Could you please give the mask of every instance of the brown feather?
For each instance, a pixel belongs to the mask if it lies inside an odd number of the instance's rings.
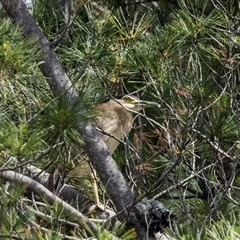
[[[133,117],[131,112],[126,109],[120,104],[114,100],[110,100],[109,102],[100,104],[99,109],[101,113],[101,115],[95,119],[97,127],[100,129],[102,138],[105,142],[107,146],[110,153],[113,154],[113,153],[121,142],[116,139],[123,141],[126,136],[128,136],[133,124]]]

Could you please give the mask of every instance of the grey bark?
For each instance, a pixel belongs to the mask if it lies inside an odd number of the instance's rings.
[[[69,216],[73,216],[77,219],[80,219],[77,221],[76,222],[85,227],[85,223],[91,230],[92,231],[97,234],[98,230],[99,231],[97,226],[90,220],[74,208],[62,200],[51,192],[41,184],[30,178],[19,173],[14,172],[14,171],[7,170],[5,171],[0,171],[0,178],[6,181],[13,182],[17,182],[21,184],[26,186],[28,189],[41,196],[50,204],[57,203],[61,204],[61,205],[65,211],[65,212],[69,214]]]
[[[69,105],[75,104],[79,97],[76,90],[73,86],[71,82],[56,56],[55,52],[51,49],[48,41],[43,34],[28,11],[24,3],[20,0],[0,0],[5,10],[15,23],[22,27],[22,30],[25,37],[36,39],[38,46],[44,54],[40,60],[44,62],[39,66],[50,87],[56,97],[65,92],[67,92],[68,96]],[[85,144],[85,150],[92,164],[96,170],[102,182],[104,183],[106,190],[118,211],[121,211],[133,203],[134,196],[112,157],[108,151],[105,144],[101,139],[96,129],[91,124],[91,122],[87,122],[83,123],[78,123],[77,130],[84,140]]]
[[[30,177],[40,183],[53,193],[61,198],[64,201],[68,203],[73,207],[77,209],[82,213],[87,213],[93,210],[94,209],[92,216],[99,219],[106,219],[111,216],[115,215],[115,213],[106,208],[100,208],[92,201],[74,188],[70,185],[64,184],[60,188],[58,193],[54,193],[55,192],[47,187],[48,183],[50,174],[32,165],[28,165],[26,166],[25,167],[25,172],[28,172],[27,177]],[[37,175],[37,178],[34,177]],[[1,179],[1,174],[0,177]]]
[[[85,122],[83,123],[78,123],[76,129],[83,139],[85,144],[84,148],[92,164],[106,188],[107,193],[113,202],[118,212],[121,212],[120,219],[127,218],[127,208],[133,204],[134,200],[134,196],[127,183],[117,166],[117,165],[108,151],[105,144],[99,135],[96,129],[92,126],[91,122]],[[28,11],[22,0],[0,0],[9,17],[22,28],[23,33],[25,37],[36,39],[37,44],[43,53],[42,62],[40,68],[48,83],[52,91],[56,97],[63,93],[67,93],[69,105],[72,106],[79,98],[78,94],[56,56],[55,52],[51,49],[48,41],[45,37]],[[136,221],[135,227],[138,234],[138,239],[146,239],[146,233],[139,222]],[[78,101],[80,105],[82,101]],[[80,107],[83,109],[84,105]]]

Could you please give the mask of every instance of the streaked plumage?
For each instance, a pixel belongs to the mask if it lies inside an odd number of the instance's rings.
[[[128,136],[132,128],[133,120],[133,113],[141,110],[146,107],[155,106],[159,106],[159,104],[154,103],[141,100],[135,96],[131,95],[119,95],[108,100],[98,105],[99,115],[95,119],[95,124],[97,128],[100,132],[100,134],[108,149],[112,155],[120,143],[124,138]],[[84,163],[72,170],[68,173],[68,177],[78,177],[80,178],[92,172],[92,168],[90,168],[88,164],[84,164]],[[96,174],[93,170],[93,185],[95,201],[99,205],[99,200],[96,182],[95,183]]]
[[[141,100],[135,96],[131,95],[119,95],[99,105],[100,114],[95,120],[97,128],[100,130],[102,139],[104,140],[110,153],[113,154],[116,149],[120,143],[124,138],[128,136],[131,130],[133,122],[133,111],[138,112],[144,108],[150,106],[157,105],[156,103],[144,101]]]

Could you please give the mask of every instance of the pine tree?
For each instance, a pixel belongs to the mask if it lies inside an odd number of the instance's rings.
[[[57,166],[66,171],[80,160],[85,160],[86,156],[78,147],[83,140],[76,130],[76,124],[93,119],[97,115],[96,106],[106,96],[124,93],[133,93],[143,99],[159,103],[162,108],[147,110],[136,117],[133,129],[124,146],[120,146],[113,156],[138,201],[145,198],[158,200],[173,211],[177,217],[174,224],[167,234],[174,237],[188,239],[221,239],[239,235],[239,228],[234,220],[239,218],[238,202],[239,164],[239,98],[238,94],[239,76],[239,1],[164,1],[143,3],[128,1],[91,2],[77,1],[49,1],[43,0],[34,2],[31,14],[51,43],[51,47],[55,52],[82,99],[85,109],[76,104],[70,109],[65,95],[54,96],[37,66],[43,53],[36,46],[35,39],[26,40],[22,35],[21,30],[11,23],[3,9],[1,10],[0,43],[0,74],[1,108],[0,131],[1,171],[10,169],[24,174],[24,166],[31,164],[49,173]],[[49,238],[61,238],[65,233],[65,226],[59,219],[73,220],[65,216],[59,206],[41,206],[41,210],[52,216],[54,220],[47,219],[29,207],[28,200],[22,197],[25,191],[23,187],[8,187],[2,182],[0,206],[2,212],[1,231],[2,237],[20,236],[32,239]],[[110,232],[125,239],[135,239],[134,231],[122,236],[124,225]],[[102,190],[98,190],[102,201],[112,200],[105,193],[105,185],[99,182]],[[42,226],[39,230],[30,229],[24,232],[26,226],[39,222],[40,217]],[[77,229],[73,232],[79,238],[87,237],[83,231]],[[75,159],[72,154],[77,152],[81,156]],[[107,233],[103,231],[100,235],[105,239]],[[79,189],[78,182],[71,182]],[[60,231],[62,235],[57,235],[56,230]]]

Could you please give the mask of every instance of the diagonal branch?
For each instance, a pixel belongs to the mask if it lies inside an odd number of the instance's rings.
[[[90,228],[89,229],[96,234],[98,233],[98,227],[89,219],[77,210],[62,200],[42,185],[36,181],[32,179],[31,178],[16,172],[7,170],[9,171],[1,171],[0,174],[0,178],[6,181],[17,183],[24,185],[30,190],[42,197],[47,201],[47,203],[51,204],[57,203],[61,205],[66,213],[70,216],[74,216],[77,220],[76,222],[81,225],[86,229]]]
[[[67,93],[69,105],[71,106],[78,101],[81,106],[81,110],[85,108],[80,100],[76,90],[61,65],[54,51],[50,47],[49,43],[28,11],[22,0],[0,0],[5,10],[15,23],[21,26],[24,36],[34,38],[39,48],[42,49],[43,55],[41,60],[40,68],[48,83],[52,91],[56,97],[63,93]],[[106,190],[118,211],[122,210],[133,203],[134,199],[134,196],[117,166],[117,165],[108,151],[105,144],[99,135],[96,129],[92,126],[90,122],[77,123],[77,131],[82,137],[85,143],[85,150],[92,164],[98,173],[101,180],[106,187]],[[126,218],[126,213],[122,216]]]

